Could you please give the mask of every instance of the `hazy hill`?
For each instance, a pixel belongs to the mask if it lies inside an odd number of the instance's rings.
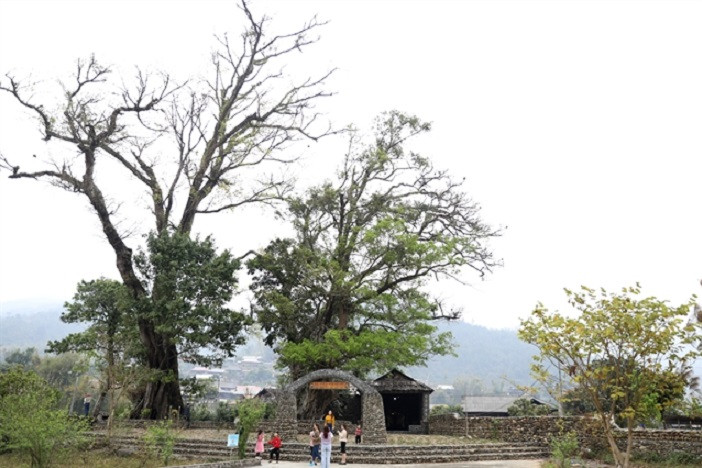
[[[62,338],[69,334],[83,330],[86,325],[74,324],[61,323],[60,316],[63,310],[62,305],[54,303],[35,303],[27,304],[25,308],[19,303],[5,303],[0,308],[0,348],[14,348],[35,347],[39,352],[43,351],[48,341]]]
[[[428,362],[426,367],[408,368],[407,373],[414,378],[433,384],[452,384],[456,379],[475,378],[481,379],[489,388],[491,382],[502,382],[507,388],[513,383],[530,384],[529,368],[532,361],[531,357],[536,353],[536,348],[519,340],[514,330],[495,330],[462,322],[439,325],[441,331],[450,331],[454,337],[456,357],[450,356],[434,357]]]
[[[443,324],[440,328],[451,332],[454,336],[457,357],[448,356],[432,358],[426,367],[419,367],[404,369],[411,377],[433,384],[450,384],[460,378],[479,378],[488,386],[493,382],[502,382],[509,386],[509,382],[529,384],[529,365],[535,348],[518,341],[515,331],[505,330],[491,330],[483,327],[460,322],[449,324]],[[84,329],[85,325],[67,324],[60,321],[60,315],[63,309],[61,304],[53,303],[4,303],[0,307],[0,348],[35,347],[42,352],[48,340],[60,339],[70,333]],[[239,350],[239,355],[254,354],[269,354],[270,350],[264,347],[260,339],[256,338]]]

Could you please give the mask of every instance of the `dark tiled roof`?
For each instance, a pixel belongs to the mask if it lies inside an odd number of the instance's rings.
[[[433,389],[409,377],[397,369],[393,369],[393,370],[373,381],[371,383],[376,390],[381,393],[429,393],[433,392]]]

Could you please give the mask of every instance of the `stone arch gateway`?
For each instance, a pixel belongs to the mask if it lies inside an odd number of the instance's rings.
[[[297,393],[304,386],[314,381],[333,379],[345,381],[351,384],[361,392],[363,437],[364,443],[373,444],[387,444],[387,435],[385,425],[383,398],[373,386],[347,372],[334,369],[321,369],[310,373],[295,381],[279,392],[276,398],[277,402],[276,417],[276,430],[284,437],[288,439],[295,438],[298,433],[297,412]]]

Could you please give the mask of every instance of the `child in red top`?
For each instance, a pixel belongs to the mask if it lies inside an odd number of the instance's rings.
[[[269,463],[272,463],[273,457],[275,454],[276,462],[277,464],[279,460],[280,449],[282,446],[282,441],[277,432],[275,432],[271,440],[266,443],[272,446],[270,453],[270,458]]]
[[[362,433],[361,425],[360,424],[356,426],[355,433],[355,443],[357,444],[361,443],[361,439]]]

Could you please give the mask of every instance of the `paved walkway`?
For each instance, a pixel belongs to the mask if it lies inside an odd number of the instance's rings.
[[[480,461],[453,463],[421,464],[362,464],[350,463],[346,466],[349,468],[414,468],[429,466],[433,468],[470,468],[474,467],[493,468],[539,468],[544,460],[505,460],[503,461],[495,460],[489,461]],[[303,468],[309,466],[307,462],[293,462],[281,460],[277,466],[274,461],[271,467],[290,468]],[[330,465],[333,468],[340,466],[337,462]],[[263,460],[262,466],[268,466],[267,460]]]

